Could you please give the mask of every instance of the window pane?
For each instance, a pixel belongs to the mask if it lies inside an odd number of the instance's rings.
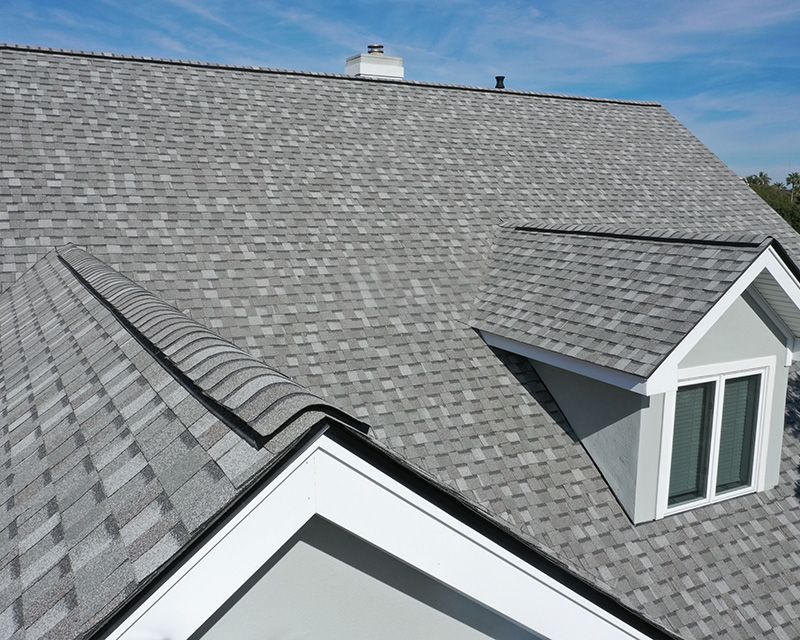
[[[725,384],[721,426],[719,459],[715,490],[719,493],[750,485],[751,481],[760,386],[760,374],[727,380]]]
[[[679,388],[677,392],[668,501],[669,507],[706,496],[708,472],[709,452],[713,410],[715,382],[709,382]]]

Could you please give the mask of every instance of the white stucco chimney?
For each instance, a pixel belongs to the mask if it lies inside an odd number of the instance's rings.
[[[368,48],[368,53],[347,57],[345,73],[350,76],[379,78],[404,79],[403,59],[399,57],[386,56],[383,52],[383,44],[370,44]]]

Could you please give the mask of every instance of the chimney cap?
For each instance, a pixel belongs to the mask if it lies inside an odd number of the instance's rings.
[[[498,89],[504,89],[505,87],[504,83],[505,77],[506,76],[500,75],[496,76],[495,77],[496,83],[495,88]]]
[[[357,54],[346,59],[345,68],[345,74],[349,76],[402,80],[404,76],[403,58],[399,57],[384,55],[382,44],[369,44],[367,53]]]

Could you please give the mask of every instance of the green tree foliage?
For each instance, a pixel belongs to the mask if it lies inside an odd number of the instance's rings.
[[[760,172],[745,178],[750,187],[771,207],[797,230],[800,232],[800,172],[794,172],[789,174],[784,182],[773,182],[765,172]]]

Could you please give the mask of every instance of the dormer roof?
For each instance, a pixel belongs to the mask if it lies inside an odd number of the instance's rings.
[[[726,298],[732,299],[753,283],[770,303],[779,308],[792,337],[800,334],[800,286],[797,281],[797,268],[773,236],[743,231],[706,232],[677,229],[652,229],[618,225],[544,225],[533,222],[507,222],[499,225],[475,306],[472,323],[492,344],[648,395],[663,388],[646,383],[671,361],[675,362],[714,316],[712,310],[722,311]]]

